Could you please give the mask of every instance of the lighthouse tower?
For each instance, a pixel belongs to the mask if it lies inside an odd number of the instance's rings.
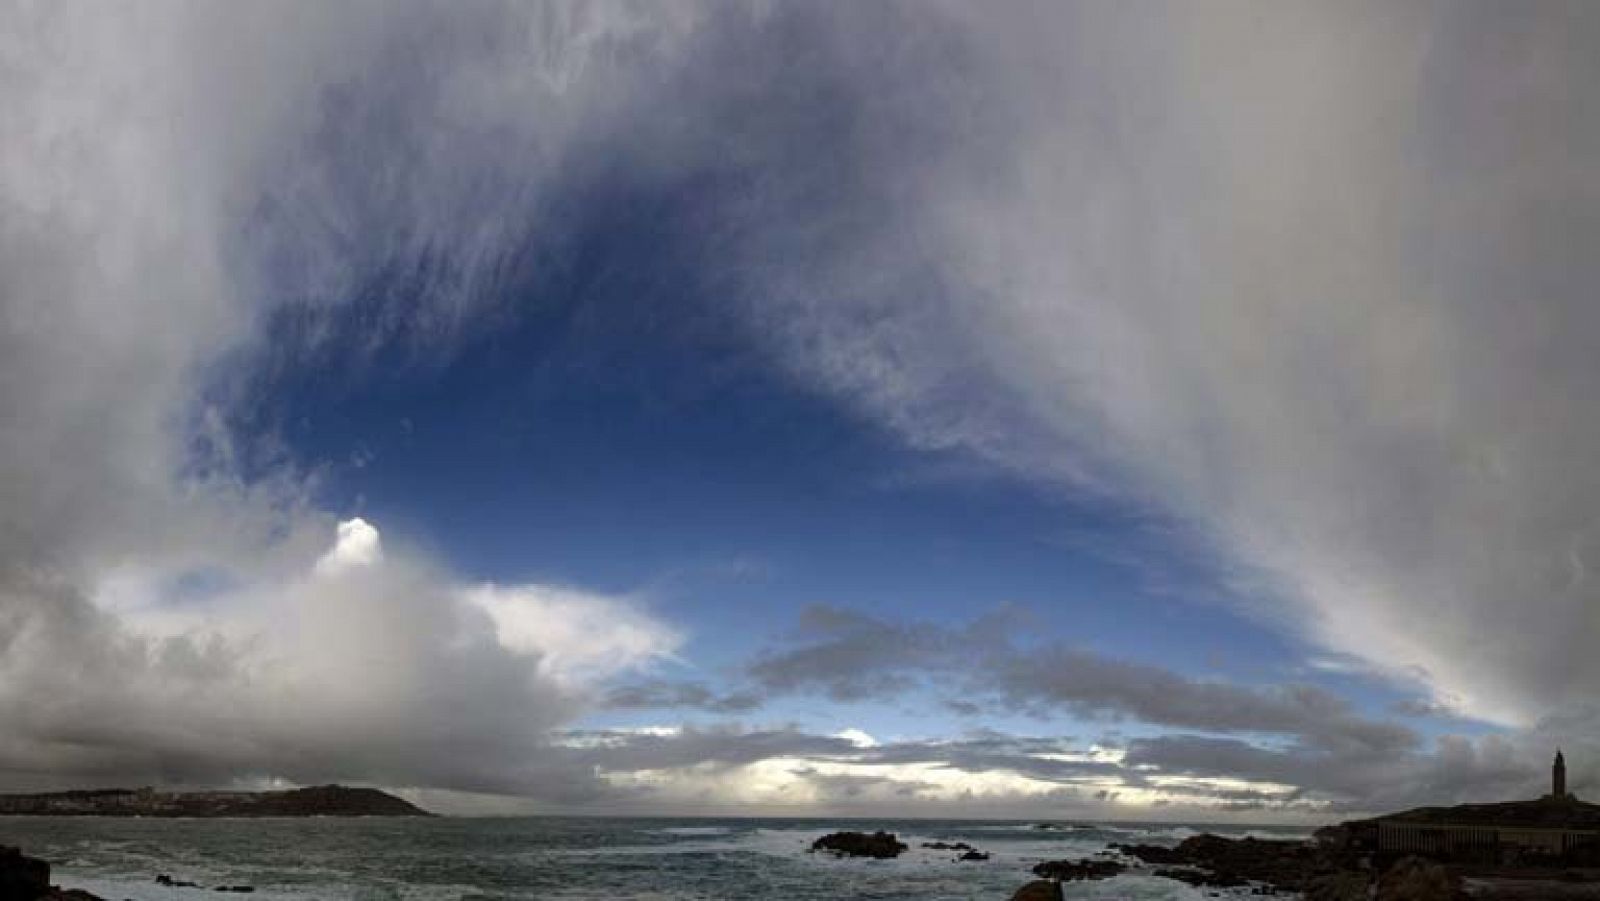
[[[1552,770],[1552,797],[1557,800],[1562,800],[1567,797],[1566,784],[1566,769],[1563,755],[1559,748],[1554,759]]]

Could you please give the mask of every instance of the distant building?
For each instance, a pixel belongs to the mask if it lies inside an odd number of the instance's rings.
[[[1539,859],[1600,861],[1600,806],[1581,801],[1567,791],[1565,759],[1558,749],[1552,768],[1551,793],[1535,801],[1461,805],[1445,808],[1422,808],[1360,822],[1359,826],[1369,831],[1365,840],[1381,854],[1420,854],[1437,858],[1494,862],[1528,862]]]

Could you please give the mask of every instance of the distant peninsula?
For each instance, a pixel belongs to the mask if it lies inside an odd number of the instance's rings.
[[[326,785],[287,790],[251,792],[235,791],[164,792],[148,788],[79,790],[32,794],[0,794],[0,815],[53,816],[199,817],[296,817],[433,816],[411,803],[377,789]]]

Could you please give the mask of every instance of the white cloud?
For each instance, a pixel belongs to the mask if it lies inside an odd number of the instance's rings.
[[[536,585],[509,590],[466,586],[415,552],[380,554],[379,530],[363,520],[343,523],[327,550],[275,575],[246,574],[219,584],[191,611],[141,603],[101,609],[71,595],[67,586],[36,583],[30,595],[6,594],[7,653],[0,655],[0,713],[13,728],[0,747],[0,771],[31,783],[90,778],[204,784],[280,777],[302,782],[334,779],[546,796],[594,789],[592,776],[582,764],[551,763],[549,731],[579,714],[595,680],[644,665],[676,642],[676,631],[621,600],[567,590],[546,597]],[[100,597],[160,597],[158,575],[137,583],[124,576]],[[501,622],[515,624],[514,640],[503,644]],[[619,619],[625,627],[619,636],[604,630]],[[496,602],[499,621],[480,604]]]
[[[563,681],[596,680],[673,658],[684,640],[682,634],[639,610],[636,603],[564,587],[525,584],[506,586],[481,584],[462,591],[463,600],[490,616],[500,646],[518,654],[537,656],[541,671]]]
[[[875,747],[878,743],[874,737],[862,730],[851,727],[835,733],[835,737],[845,739],[860,748],[868,748]]]
[[[318,561],[315,568],[318,575],[335,576],[351,569],[375,566],[382,558],[382,547],[379,532],[362,518],[358,517],[338,523],[335,544]]]

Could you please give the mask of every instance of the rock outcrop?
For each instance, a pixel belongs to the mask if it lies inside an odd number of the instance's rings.
[[[26,856],[17,848],[0,846],[0,901],[32,901],[45,895],[50,889],[50,867],[47,862]]]
[[[45,861],[25,855],[17,848],[0,846],[0,901],[102,901],[97,897],[85,891],[74,889],[63,889],[50,885],[50,865]]]
[[[1063,895],[1060,883],[1052,880],[1038,880],[1027,884],[1018,889],[1012,896],[1011,901],[1063,901]]]
[[[822,851],[843,857],[865,857],[879,859],[895,858],[909,847],[899,840],[895,834],[879,831],[873,833],[851,832],[846,831],[829,834],[815,840],[810,848],[812,852]]]
[[[1153,865],[1181,864],[1190,862],[1190,856],[1176,848],[1158,845],[1112,843],[1108,847],[1125,855]]]
[[[1366,872],[1347,870],[1320,873],[1309,878],[1304,886],[1303,895],[1304,901],[1368,901],[1369,897],[1370,878]]]
[[[1398,861],[1387,870],[1378,881],[1376,896],[1377,901],[1458,901],[1465,898],[1460,878],[1438,863],[1415,857],[1407,857]]]
[[[1312,843],[1291,840],[1233,839],[1207,834],[1187,838],[1175,848],[1146,845],[1117,845],[1116,850],[1147,863],[1160,866],[1155,875],[1205,887],[1237,887],[1255,883],[1274,890],[1302,892],[1317,878],[1344,869],[1344,862]]]
[[[1082,859],[1077,861],[1065,860],[1048,861],[1035,865],[1030,872],[1037,876],[1058,881],[1093,881],[1107,879],[1119,874],[1126,869],[1125,865],[1111,860]]]

